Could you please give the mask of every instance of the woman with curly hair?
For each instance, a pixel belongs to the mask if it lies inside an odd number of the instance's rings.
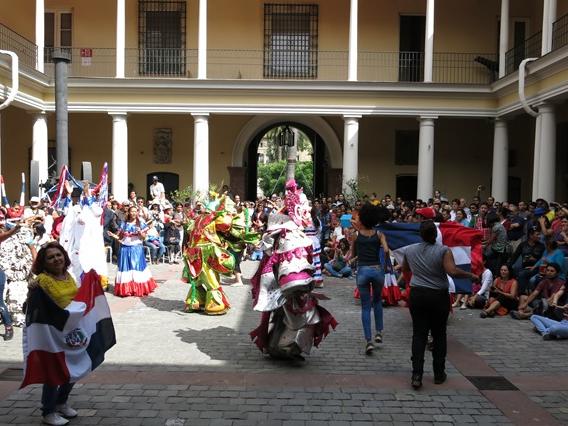
[[[382,296],[382,290],[384,282],[384,271],[380,261],[379,252],[382,247],[385,256],[389,256],[389,250],[385,236],[380,232],[375,230],[375,226],[387,219],[390,213],[384,208],[367,203],[361,207],[353,225],[359,230],[353,235],[352,254],[351,259],[357,261],[357,276],[356,283],[360,294],[361,304],[361,317],[366,344],[365,349],[366,354],[370,355],[375,348],[373,342],[371,324],[371,307],[373,310],[376,333],[374,337],[374,343],[382,343],[383,321]]]

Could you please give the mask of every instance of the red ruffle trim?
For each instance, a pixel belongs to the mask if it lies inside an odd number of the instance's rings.
[[[141,297],[146,296],[153,292],[157,287],[156,281],[152,278],[144,283],[139,283],[132,281],[125,283],[115,283],[114,290],[114,295],[121,297],[130,297],[128,296]]]
[[[382,299],[387,305],[396,306],[402,297],[400,289],[397,285],[391,285],[393,286],[383,287],[382,292]]]

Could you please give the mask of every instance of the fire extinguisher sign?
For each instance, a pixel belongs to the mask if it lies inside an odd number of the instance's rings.
[[[89,66],[91,65],[92,57],[93,53],[91,48],[81,48],[80,50],[81,64],[83,66]]]

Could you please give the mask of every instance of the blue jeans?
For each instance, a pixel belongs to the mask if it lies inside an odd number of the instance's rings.
[[[532,315],[530,319],[541,335],[550,335],[555,337],[559,339],[568,339],[568,320],[557,321],[552,319],[537,315]]]
[[[383,328],[382,290],[384,283],[384,272],[379,266],[359,266],[357,276],[356,283],[360,294],[361,306],[361,316],[365,339],[370,342],[372,337],[371,326],[371,306],[373,308],[376,332],[382,332]],[[371,299],[371,288],[373,293]]]
[[[58,405],[64,405],[67,401],[70,393],[75,383],[68,383],[60,386],[50,386],[46,384],[43,385],[42,398],[41,397],[42,409],[42,415],[45,416],[55,412]]]
[[[4,271],[0,268],[0,316],[4,325],[8,327],[12,326],[12,320],[7,307],[5,304],[3,295],[4,289],[6,282],[6,276]]]
[[[333,276],[339,278],[350,277],[352,273],[351,267],[348,265],[344,266],[341,270],[338,271],[333,268],[332,263],[333,262],[329,262],[324,264],[324,268]]]

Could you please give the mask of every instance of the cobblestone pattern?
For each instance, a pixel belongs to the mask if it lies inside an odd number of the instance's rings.
[[[360,388],[347,390],[336,388],[298,388],[282,390],[242,387],[191,386],[185,385],[114,385],[78,384],[73,392],[70,402],[79,412],[79,417],[73,421],[73,425],[102,425],[109,424],[132,425],[167,425],[171,426],[192,425],[271,425],[294,426],[374,425],[379,424],[414,425],[510,424],[507,418],[477,391],[446,391],[413,393],[409,391],[394,392]],[[0,402],[0,424],[38,424],[40,387],[31,387]]]
[[[568,424],[568,391],[541,392],[529,392],[528,395],[531,399],[549,412],[562,424]]]

